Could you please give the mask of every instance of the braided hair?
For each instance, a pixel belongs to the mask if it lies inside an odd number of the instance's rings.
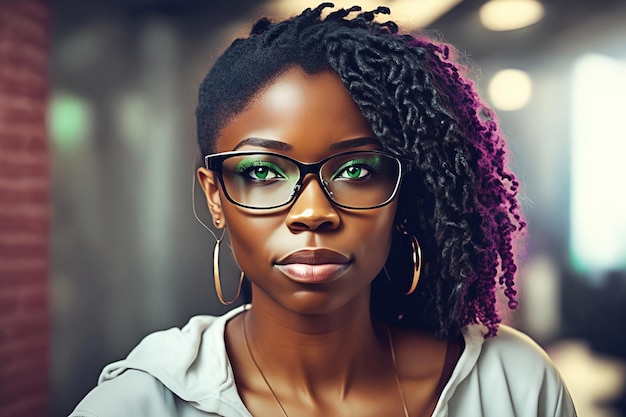
[[[204,155],[212,153],[220,130],[245,108],[261,90],[290,68],[298,67],[311,74],[329,70],[337,74],[387,152],[413,161],[413,168],[402,180],[396,220],[408,233],[418,238],[422,248],[423,259],[420,283],[413,294],[406,296],[391,283],[412,276],[411,245],[401,234],[394,237],[386,268],[372,281],[371,316],[391,323],[427,330],[442,338],[454,338],[466,324],[481,323],[487,327],[487,336],[495,335],[501,319],[496,308],[498,290],[502,288],[510,309],[516,309],[514,242],[525,226],[516,197],[519,183],[506,166],[506,146],[492,111],[482,103],[472,83],[462,75],[463,67],[454,61],[452,47],[425,37],[400,34],[394,22],[375,23],[376,14],[389,14],[389,8],[381,7],[373,11],[361,12],[359,7],[335,10],[322,19],[322,11],[334,4],[324,3],[314,9],[306,9],[301,15],[276,23],[263,17],[253,25],[249,38],[235,40],[217,60],[199,88],[199,101],[196,113],[199,146]]]

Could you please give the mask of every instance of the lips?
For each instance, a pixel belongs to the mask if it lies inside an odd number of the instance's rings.
[[[293,252],[280,259],[275,263],[275,267],[292,280],[304,283],[326,283],[331,282],[339,278],[348,268],[351,262],[349,258],[338,252],[326,249],[309,249]]]

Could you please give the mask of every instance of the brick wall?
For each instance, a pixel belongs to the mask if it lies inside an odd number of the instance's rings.
[[[49,165],[46,132],[48,37],[50,4],[47,0],[0,0],[0,417],[43,417],[48,415],[48,384],[49,338],[48,281]]]

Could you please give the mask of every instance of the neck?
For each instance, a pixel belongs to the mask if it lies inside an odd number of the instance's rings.
[[[243,318],[250,347],[260,367],[269,379],[276,381],[283,381],[304,391],[311,396],[315,396],[320,386],[344,396],[349,389],[352,381],[357,380],[365,375],[380,372],[379,368],[388,369],[389,351],[384,334],[378,334],[372,325],[369,309],[369,293],[328,314],[304,314],[277,307],[274,303],[261,302],[262,296],[255,298],[256,302]]]

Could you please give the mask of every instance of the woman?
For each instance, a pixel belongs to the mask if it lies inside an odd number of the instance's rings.
[[[449,59],[450,48],[425,39],[398,34],[396,24],[372,22],[385,8],[351,17],[359,8],[334,11],[323,20],[320,16],[327,3],[277,25],[264,18],[256,23],[249,38],[236,40],[217,61],[200,87],[197,114],[199,144],[206,163],[197,174],[216,228],[226,230],[240,269],[251,284],[252,303],[219,317],[194,317],[185,327],[149,335],[126,359],[105,367],[98,386],[79,405],[72,416],[432,416],[574,416],[573,404],[555,369],[541,349],[521,333],[499,324],[495,292],[502,287],[510,308],[516,308],[514,238],[525,227],[515,198],[518,183],[505,166],[505,145],[490,111],[479,101],[471,83],[460,76],[460,68]],[[214,256],[215,282],[219,299],[228,304],[221,285],[219,269],[219,250],[222,237],[217,240]]]

